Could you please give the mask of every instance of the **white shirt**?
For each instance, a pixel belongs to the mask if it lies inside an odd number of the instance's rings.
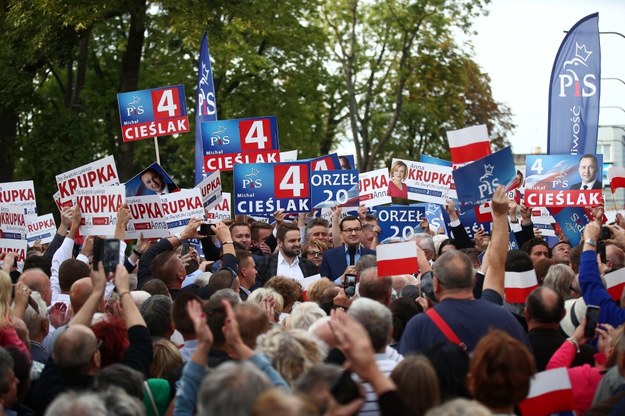
[[[299,266],[299,257],[296,257],[290,265],[283,256],[280,250],[278,250],[278,261],[276,275],[279,275],[289,277],[297,281],[303,280],[304,278],[301,268]]]

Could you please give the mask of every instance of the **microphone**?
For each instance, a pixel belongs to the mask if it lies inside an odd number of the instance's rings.
[[[348,251],[350,258],[349,264],[350,266],[355,264],[355,257],[357,250],[358,247],[355,245],[349,245],[348,247]]]

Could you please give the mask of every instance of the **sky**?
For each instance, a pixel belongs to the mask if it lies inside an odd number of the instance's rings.
[[[474,27],[478,34],[470,38],[474,48],[475,60],[490,77],[494,99],[509,106],[514,116],[513,121],[517,127],[509,137],[514,153],[533,153],[538,146],[546,154],[547,136],[549,80],[555,56],[565,35],[564,31],[571,29],[575,23],[591,13],[599,12],[599,30],[625,33],[625,0],[493,0],[487,7],[489,15],[476,19]],[[625,81],[625,38],[612,34],[600,36],[602,71],[602,78],[619,78]],[[625,84],[611,80],[602,80],[600,106],[618,106],[625,109]],[[625,125],[625,112],[618,109],[600,108],[599,125]]]

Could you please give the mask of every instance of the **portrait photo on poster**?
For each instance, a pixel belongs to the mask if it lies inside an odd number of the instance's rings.
[[[149,195],[162,195],[179,191],[179,187],[175,183],[168,174],[158,163],[154,162],[136,175],[127,182],[126,183],[126,197]]]

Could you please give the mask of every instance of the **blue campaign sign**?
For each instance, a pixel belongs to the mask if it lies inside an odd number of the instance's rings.
[[[226,120],[209,121],[201,123],[201,130],[203,147],[205,171],[221,171],[232,170],[235,164],[244,163],[267,163],[279,161],[279,147],[277,118],[273,116]]]
[[[389,241],[405,241],[409,240],[416,234],[424,232],[420,226],[420,221],[425,215],[425,208],[414,206],[391,206],[387,207],[375,207],[376,215],[381,232],[378,238],[381,243]]]
[[[304,159],[304,161],[309,161],[311,164],[311,170],[314,171],[340,170],[341,168],[340,160],[338,154],[334,153],[328,155],[310,159]]]
[[[453,175],[458,198],[462,206],[476,206],[489,201],[498,185],[508,186],[516,176],[516,170],[512,153],[510,146],[499,151],[453,171]]]
[[[311,196],[313,208],[326,208],[338,206],[345,207],[358,207],[359,203],[358,170],[333,170],[331,171],[316,171],[311,172],[310,180],[311,188]]]
[[[188,120],[185,94],[183,85],[170,86],[117,94],[118,105],[122,130],[123,142],[129,142],[154,137],[188,132],[190,130]]]
[[[452,166],[452,162],[434,157],[426,154],[421,154],[420,159],[419,161],[423,163],[435,164],[435,165],[451,167]]]
[[[445,234],[448,234],[448,230],[447,225],[443,216],[444,209],[442,205],[438,204],[430,203],[421,203],[419,204],[409,204],[412,206],[423,207],[425,211],[425,215],[429,223],[434,226],[437,230],[442,227]]]
[[[526,174],[525,185],[527,189],[544,190],[580,190],[582,182],[586,181],[592,185],[589,189],[602,189],[602,175],[603,155],[598,154],[596,155],[528,155],[526,158]]]
[[[470,238],[474,238],[475,234],[481,228],[485,231],[490,235],[491,232],[492,222],[479,222],[474,208],[468,208],[459,213],[459,218],[462,225],[465,229]],[[450,220],[449,216],[445,210],[443,210],[442,213],[445,220],[445,223],[451,232]]]
[[[550,209],[550,211],[572,246],[578,245],[581,240],[584,227],[591,221],[591,219],[585,209],[580,207],[567,207],[562,209]]]
[[[310,163],[301,161],[277,163],[235,164],[233,174],[234,180],[235,214],[250,215],[269,215],[281,209],[288,213],[310,212],[312,210],[310,188]]]
[[[509,231],[509,250],[518,250],[519,248],[514,231]]]

